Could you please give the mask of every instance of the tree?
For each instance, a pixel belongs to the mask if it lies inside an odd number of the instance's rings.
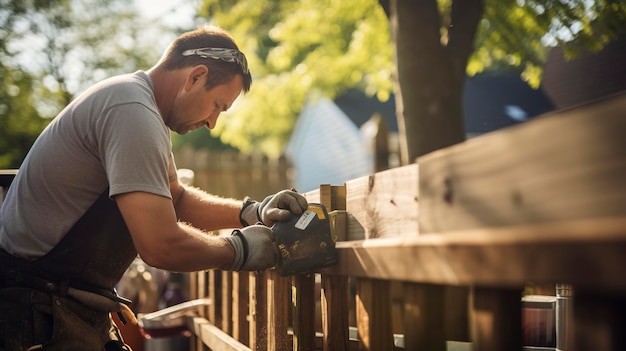
[[[584,49],[599,49],[618,34],[626,23],[626,4],[617,0],[602,0],[593,2],[582,0],[561,1],[487,0],[406,1],[398,0],[379,0],[389,16],[395,42],[398,71],[396,101],[401,138],[402,160],[405,164],[426,153],[460,142],[464,140],[461,100],[465,75],[479,72],[490,66],[507,67],[523,66],[522,76],[531,86],[538,87],[541,77],[541,67],[545,58],[546,42],[563,44],[571,56]]]
[[[134,8],[123,0],[64,0],[25,2],[13,0],[10,2],[23,5],[11,7],[16,11],[8,13],[8,27],[6,32],[8,62],[13,66],[39,76],[42,82],[38,110],[46,117],[51,117],[72,100],[73,96],[95,82],[116,74],[147,67],[158,59],[159,53],[147,39],[152,40],[156,39],[143,37],[146,28],[164,28],[155,21],[150,23],[140,17]]]
[[[0,169],[13,169],[18,168],[36,137],[46,125],[48,121],[39,117],[38,113],[30,102],[31,98],[30,92],[35,84],[33,77],[23,71],[15,70],[0,64],[0,75],[3,79],[0,91]]]
[[[250,59],[255,82],[249,96],[241,101],[234,114],[220,120],[217,131],[225,141],[246,150],[255,145],[267,153],[279,153],[304,102],[314,90],[332,98],[347,88],[358,87],[372,95],[375,90],[383,101],[390,91],[393,71],[401,134],[403,164],[409,163],[425,153],[463,141],[464,137],[461,103],[464,78],[487,69],[516,69],[531,86],[537,87],[541,79],[541,69],[547,45],[566,44],[566,52],[573,55],[583,49],[599,49],[626,25],[626,5],[620,0],[589,1],[585,0],[420,0],[416,1],[388,0],[296,1],[248,0],[205,0],[200,14],[233,32]]]
[[[145,36],[146,28],[159,28],[159,24],[145,22],[124,0],[54,0],[44,1],[0,0],[0,60],[0,74],[3,78],[0,99],[0,168],[18,168],[36,137],[49,121],[49,117],[54,117],[78,93],[94,82],[114,74],[148,68],[148,64],[156,61],[160,53],[154,47],[157,38]]]
[[[245,152],[255,149],[272,156],[278,155],[286,144],[298,115],[306,101],[319,94],[332,98],[343,91],[356,86],[372,95],[378,93],[383,100],[388,99],[391,88],[391,74],[392,70],[390,38],[385,14],[375,0],[345,1],[319,0],[242,0],[234,2],[227,0],[206,0],[200,16],[210,17],[211,21],[229,30],[248,57],[254,82],[250,93],[238,102],[233,112],[221,117],[215,131],[225,142],[233,145]]]

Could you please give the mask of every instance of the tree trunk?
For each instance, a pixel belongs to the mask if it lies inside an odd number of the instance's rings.
[[[381,0],[381,5],[389,11],[392,34],[396,48],[397,75],[395,82],[397,113],[401,144],[401,153],[402,165],[414,162],[417,157],[438,149],[461,142],[465,139],[462,105],[463,88],[467,61],[473,49],[473,40],[477,25],[483,10],[483,0],[458,0],[453,3],[447,43],[442,44],[441,33],[441,17],[437,5],[437,0],[392,0],[388,2]]]

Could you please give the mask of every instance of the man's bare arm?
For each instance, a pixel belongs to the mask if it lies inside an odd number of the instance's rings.
[[[149,265],[166,270],[183,272],[225,267],[232,263],[234,256],[234,249],[224,238],[211,235],[199,229],[178,221],[172,201],[168,198],[150,193],[140,192],[132,192],[118,195],[115,198],[132,236],[136,248],[141,258]],[[189,206],[193,200],[187,200],[183,197],[178,199],[180,205]],[[225,214],[236,211],[225,210]]]
[[[240,228],[241,224],[239,217],[242,206],[242,200],[235,200],[212,195],[200,189],[188,186],[184,186],[176,180],[170,184],[170,188],[173,198],[173,202],[177,218],[198,228],[208,231],[223,229]]]

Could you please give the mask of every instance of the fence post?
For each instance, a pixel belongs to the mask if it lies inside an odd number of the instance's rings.
[[[475,287],[473,296],[474,298],[474,320],[475,334],[474,338],[475,346],[474,350],[481,351],[514,350],[522,350],[522,305],[521,298],[523,289],[507,288]]]
[[[345,351],[349,349],[349,312],[351,304],[349,302],[349,277],[343,276],[337,276],[322,274],[321,279],[322,296],[321,297],[323,344],[323,351]],[[333,186],[326,184],[320,185],[320,202],[330,211],[341,210],[346,211],[346,186]],[[347,233],[334,233],[339,236],[345,238]]]

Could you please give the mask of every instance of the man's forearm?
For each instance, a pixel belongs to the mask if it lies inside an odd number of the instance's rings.
[[[234,249],[230,243],[223,237],[209,234],[189,225],[179,222],[178,225],[178,233],[165,237],[160,237],[156,240],[152,241],[149,250],[142,250],[141,257],[146,263],[157,268],[171,271],[184,272],[190,272],[211,269],[222,269],[231,265],[235,254]]]
[[[195,188],[186,186],[175,203],[175,208],[178,219],[201,229],[209,231],[214,230],[241,227],[239,216],[242,205],[242,200],[223,198],[209,194],[202,190]]]

